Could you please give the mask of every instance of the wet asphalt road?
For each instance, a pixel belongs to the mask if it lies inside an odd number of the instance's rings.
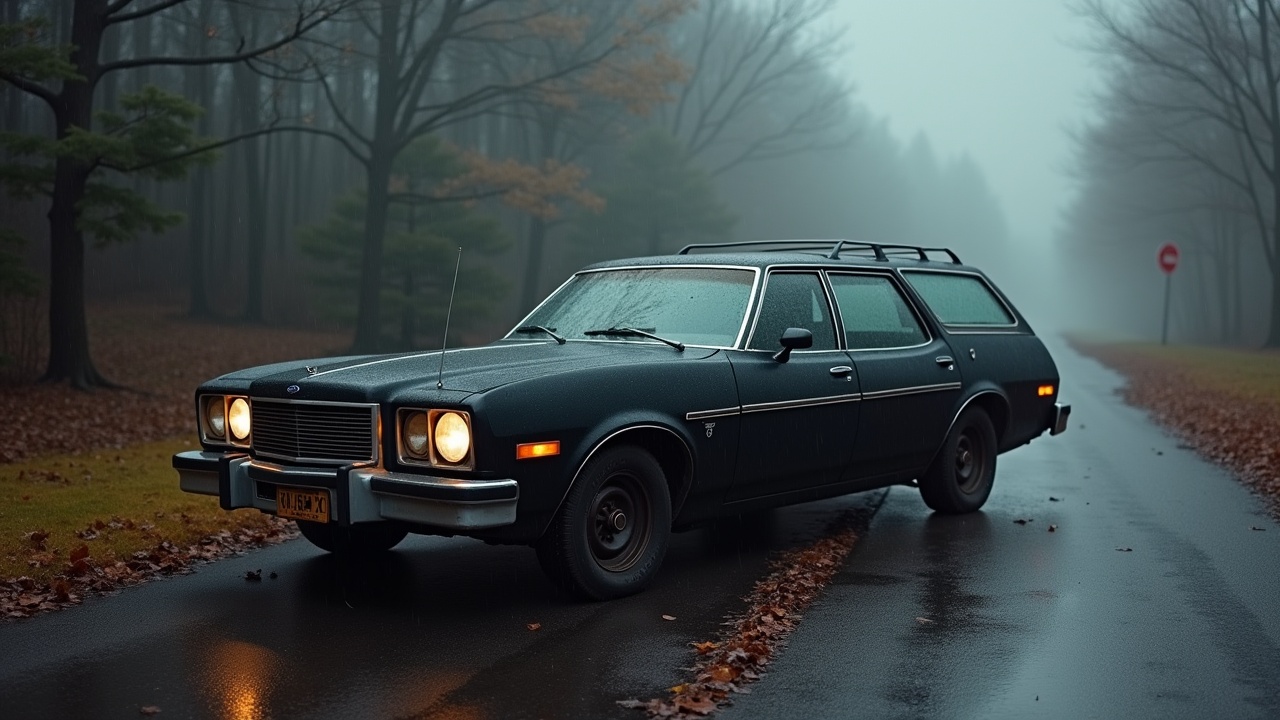
[[[1000,457],[995,492],[982,513],[964,517],[928,516],[913,491],[894,487],[821,603],[811,610],[768,676],[721,717],[727,719],[788,717],[899,718],[1280,718],[1280,525],[1269,519],[1259,502],[1221,470],[1198,459],[1115,398],[1118,376],[1062,347],[1053,347],[1074,412],[1070,432]]]
[[[149,584],[66,611],[0,626],[0,718],[138,718],[141,706],[159,706],[162,718],[504,718],[644,717],[615,705],[620,698],[649,697],[681,680],[679,668],[690,663],[689,641],[714,638],[724,618],[766,570],[769,553],[812,541],[843,511],[878,501],[880,492],[782,510],[676,536],[656,586],[638,596],[604,604],[571,602],[544,579],[529,548],[491,547],[465,539],[410,538],[385,558],[351,567],[299,540],[200,568],[196,574]],[[262,569],[261,582],[246,582],[245,571]]]
[[[829,592],[810,612],[767,676],[722,715],[726,718],[821,717],[1280,717],[1280,529],[1230,477],[1186,452],[1114,397],[1115,375],[1054,346],[1075,413],[1070,432],[1001,457],[996,490],[983,513],[961,518],[931,517],[912,489],[893,488]],[[768,553],[810,540],[843,509],[879,502],[881,492],[806,505],[677,536],[656,586],[640,596],[605,604],[569,603],[542,578],[531,551],[453,539],[412,538],[383,561],[349,567],[299,541],[205,567],[194,575],[155,583],[53,615],[0,626],[0,718],[137,718],[140,706],[160,706],[162,717],[643,718],[613,705],[616,699],[653,697],[682,679],[690,641],[709,639],[765,567]],[[250,584],[242,574],[260,567],[265,579]]]

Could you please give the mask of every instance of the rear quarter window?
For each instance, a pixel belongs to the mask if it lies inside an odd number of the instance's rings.
[[[903,275],[944,325],[953,326],[973,326],[1006,327],[1016,325],[1016,321],[1004,304],[981,277],[974,275],[937,272],[914,272],[904,271]]]

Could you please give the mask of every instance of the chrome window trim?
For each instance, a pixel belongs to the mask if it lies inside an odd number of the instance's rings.
[[[751,320],[751,330],[745,342],[741,344],[741,349],[750,352],[776,352],[776,350],[750,348],[751,342],[754,338],[763,305],[763,301],[767,292],[768,279],[776,272],[789,274],[808,273],[816,274],[827,300],[828,311],[833,323],[833,332],[836,342],[836,348],[829,350],[794,350],[793,353],[842,352],[844,343],[840,333],[834,333],[834,325],[836,318],[830,291],[824,276],[824,268],[820,266],[779,264],[766,266],[764,280],[758,294]]]
[[[295,457],[259,450],[250,444],[251,453],[254,458],[265,457],[301,463],[312,463],[321,465],[338,466],[351,463],[380,465],[381,461],[381,445],[382,429],[378,403],[331,402],[316,400],[299,400],[262,397],[255,400],[271,403],[302,405],[341,406],[346,407],[365,408],[370,411],[373,433],[371,458],[350,458],[339,460],[323,458]],[[251,418],[253,414],[254,397],[249,397]],[[251,425],[250,439],[255,438]]]
[[[1011,324],[951,324],[944,322],[935,309],[930,306],[930,310],[942,326],[950,332],[951,328],[1011,329],[1023,326],[1018,315],[1003,296],[985,276],[971,271],[957,270],[948,270],[929,268],[899,268],[898,271],[910,285],[910,280],[906,276],[911,273],[927,273],[966,276],[975,278],[984,285],[992,297],[996,299],[1008,316],[1015,321]],[[922,300],[927,307],[929,303],[921,296]],[[920,292],[912,286],[917,294]]]
[[[686,347],[726,350],[735,349],[741,344],[746,326],[751,317],[755,301],[761,290],[762,269],[754,266],[705,263],[683,263],[675,264],[628,265],[580,270],[569,277],[554,291],[546,296],[533,310],[528,313],[499,340],[524,339],[512,337],[515,329],[521,327],[548,302],[579,276],[603,272],[663,269],[715,269],[749,271],[754,273],[743,318],[733,344],[729,346],[693,344],[686,343]],[[647,345],[662,344],[655,341],[633,341],[597,340],[566,338],[570,342],[627,343]]]
[[[846,351],[852,353],[907,350],[925,347],[933,343],[936,339],[924,317],[910,296],[899,283],[897,276],[891,271],[879,271],[855,269],[838,269],[826,271],[829,283],[831,275],[846,275],[879,277],[888,279],[915,318],[926,339],[923,343],[913,345],[878,348],[853,348],[848,345],[847,338],[847,331],[841,314],[841,328]],[[835,304],[838,308],[839,302],[835,295],[834,286],[832,286],[832,294]]]

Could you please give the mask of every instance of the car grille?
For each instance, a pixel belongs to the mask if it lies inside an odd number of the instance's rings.
[[[337,463],[377,460],[377,405],[371,405],[288,402],[253,399],[251,410],[252,448],[254,455],[296,461],[314,461]]]

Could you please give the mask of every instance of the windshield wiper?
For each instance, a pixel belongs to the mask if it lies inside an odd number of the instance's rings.
[[[685,345],[681,342],[675,341],[661,337],[645,330],[627,327],[612,327],[605,329],[588,330],[583,332],[583,335],[590,336],[595,336],[599,335],[608,336],[639,336],[649,338],[666,344],[674,348],[679,351],[684,351]]]
[[[545,333],[555,339],[558,344],[563,345],[566,343],[566,339],[554,332],[554,329],[539,325],[530,325],[516,328],[513,332],[520,333],[535,333],[540,332]]]

